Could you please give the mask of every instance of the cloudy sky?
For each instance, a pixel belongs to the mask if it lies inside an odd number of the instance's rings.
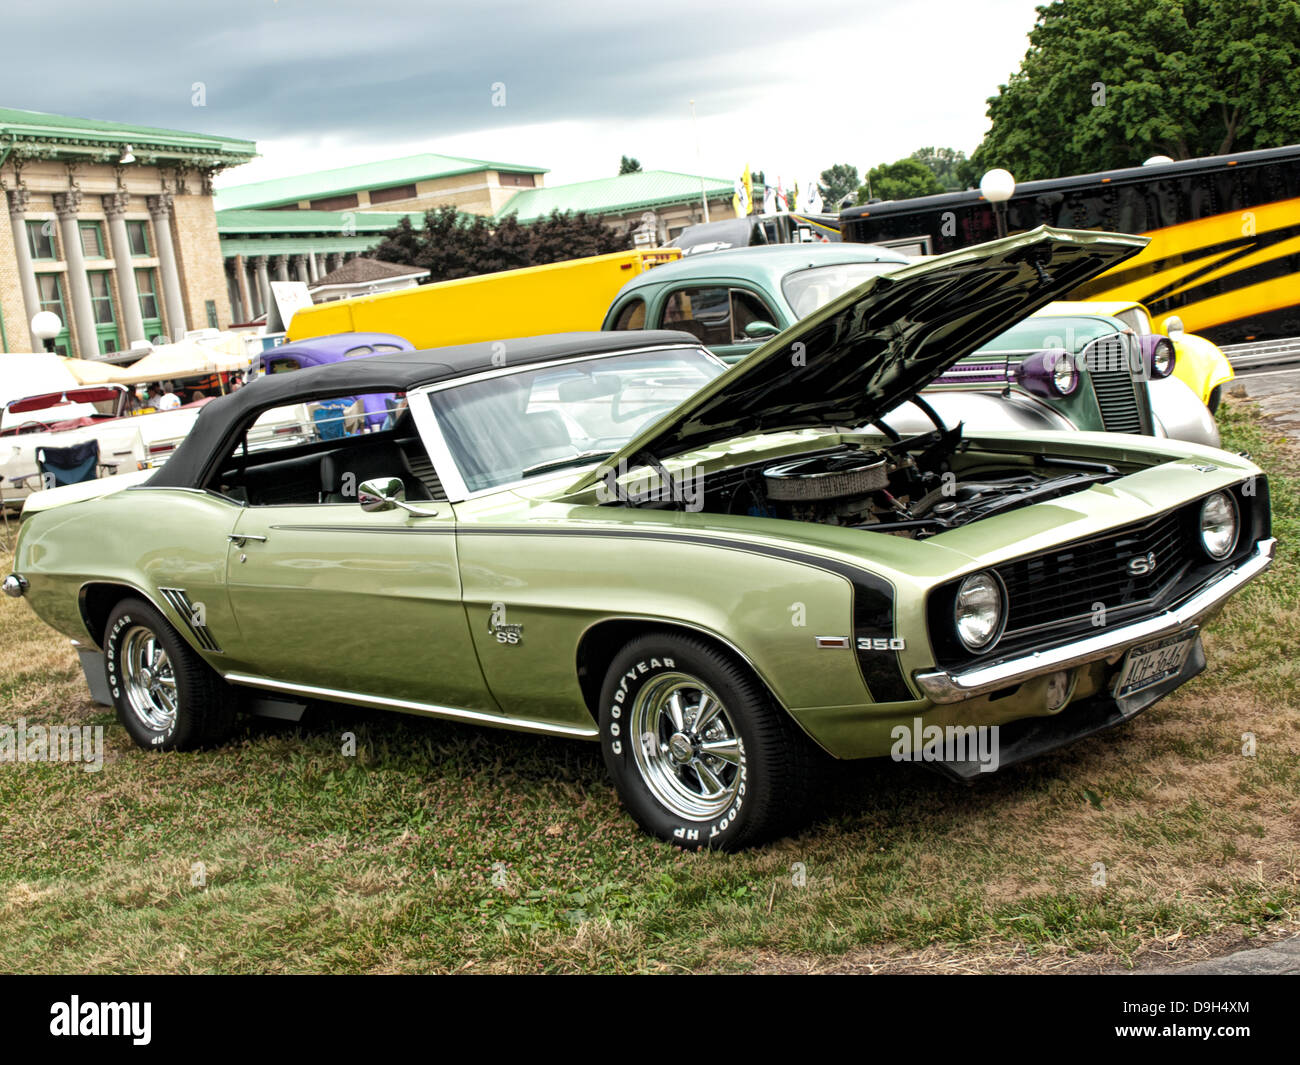
[[[0,70],[0,105],[255,139],[262,157],[221,177],[223,186],[428,150],[547,167],[549,184],[613,175],[622,153],[638,157],[643,166],[732,178],[747,162],[790,184],[841,160],[864,169],[932,143],[972,151],[986,130],[985,100],[1020,65],[1039,0],[825,0],[806,8],[785,0],[704,0],[503,2],[499,0],[234,0],[181,4],[172,0],[19,0],[5,11],[6,36],[28,44],[10,52]],[[504,86],[504,106],[493,106],[496,85]],[[698,119],[693,130],[689,102],[694,98]]]

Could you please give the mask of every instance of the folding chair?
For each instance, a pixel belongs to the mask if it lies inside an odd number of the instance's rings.
[[[65,448],[43,447],[37,449],[36,459],[43,489],[85,482],[97,478],[100,469],[116,471],[116,464],[100,464],[99,459],[99,442],[94,439]]]

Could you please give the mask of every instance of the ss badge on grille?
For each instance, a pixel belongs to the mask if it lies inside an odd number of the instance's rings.
[[[1127,565],[1128,574],[1135,576],[1145,575],[1154,571],[1157,563],[1154,552],[1149,552],[1144,556],[1136,556],[1130,559]]]

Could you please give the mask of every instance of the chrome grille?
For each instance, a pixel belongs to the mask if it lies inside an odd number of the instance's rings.
[[[1110,334],[1090,342],[1081,353],[1083,364],[1087,369],[1095,397],[1099,408],[1104,429],[1109,432],[1142,433],[1146,429],[1140,405],[1146,401],[1145,384],[1132,373],[1129,363],[1129,346],[1124,334]]]
[[[995,567],[1007,590],[1009,605],[1006,634],[1010,636],[1048,627],[1056,629],[1069,628],[1072,622],[1090,624],[1097,603],[1110,612],[1151,602],[1180,578],[1196,558],[1186,514],[1173,513],[1141,525],[1131,526],[1099,538],[1068,545],[1049,552],[1017,560]],[[1147,573],[1130,573],[1130,560],[1154,556],[1155,566]]]

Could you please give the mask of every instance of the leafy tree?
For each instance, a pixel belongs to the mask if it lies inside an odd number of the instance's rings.
[[[443,206],[427,211],[422,226],[416,227],[406,218],[389,231],[370,254],[380,260],[411,265],[430,271],[430,282],[508,270],[624,250],[632,246],[631,228],[612,229],[597,217],[583,212],[557,212],[531,223],[521,223],[514,214],[495,221],[482,216],[463,214],[452,206]]]
[[[818,185],[825,208],[832,212],[836,211],[840,202],[846,195],[855,194],[860,183],[858,167],[843,163],[838,163],[821,172]]]
[[[642,172],[642,167],[640,163],[636,158],[623,155],[620,162],[619,175]]]
[[[980,175],[964,152],[948,148],[925,147],[914,151],[910,158],[923,164],[933,172],[946,191],[959,191],[977,184]]]
[[[868,171],[867,180],[857,191],[857,203],[862,204],[874,197],[884,200],[899,200],[945,192],[943,184],[931,169],[915,158],[909,157],[887,164],[882,164]]]
[[[1276,146],[1300,141],[1300,2],[1287,0],[1060,0],[1040,7],[1022,66],[989,102],[990,131],[972,158],[978,172],[1001,165],[1023,180],[1135,165],[1155,153],[1179,159]]]

